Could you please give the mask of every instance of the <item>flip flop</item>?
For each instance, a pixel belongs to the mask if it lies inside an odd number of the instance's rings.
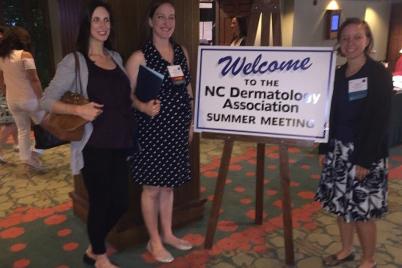
[[[346,257],[342,259],[338,259],[336,254],[333,254],[328,256],[323,259],[323,264],[330,267],[332,266],[336,266],[346,262],[352,261],[355,259],[355,255],[353,252]]]

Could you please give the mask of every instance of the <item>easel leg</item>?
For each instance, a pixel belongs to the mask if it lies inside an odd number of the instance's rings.
[[[288,155],[288,146],[280,143],[280,173],[283,196],[282,202],[283,208],[284,235],[285,244],[285,248],[286,264],[293,266],[295,264],[294,255],[293,236],[292,223],[291,204],[290,189],[289,191],[290,181]]]
[[[210,216],[208,221],[208,225],[207,230],[204,247],[207,249],[212,249],[213,240],[216,230],[216,228],[219,216],[219,211],[221,207],[223,196],[225,184],[229,166],[230,161],[233,147],[233,140],[229,138],[225,140],[221,162],[219,170],[218,178],[216,184],[214,198]]]
[[[261,143],[257,143],[257,154],[256,175],[256,196],[255,213],[256,211],[255,219],[255,223],[261,225],[263,221],[263,204],[264,182],[264,176],[265,154],[265,144]]]

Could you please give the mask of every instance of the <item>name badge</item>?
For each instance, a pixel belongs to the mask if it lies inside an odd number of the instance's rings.
[[[366,97],[367,96],[368,82],[368,77],[364,77],[357,79],[349,80],[348,87],[348,91],[349,101],[351,101],[361,99]]]
[[[167,66],[169,75],[172,81],[175,85],[180,85],[185,83],[185,79],[184,74],[182,70],[180,65],[169,65],[171,66]]]

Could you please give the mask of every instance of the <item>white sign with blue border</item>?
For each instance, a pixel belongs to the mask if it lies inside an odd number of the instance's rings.
[[[198,61],[195,112],[195,131],[270,137],[278,138],[311,140],[317,142],[326,142],[328,138],[329,116],[333,87],[335,68],[335,52],[332,47],[317,48],[313,47],[246,47],[200,46],[198,52]]]

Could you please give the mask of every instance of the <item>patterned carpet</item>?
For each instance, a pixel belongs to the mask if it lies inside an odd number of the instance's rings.
[[[254,267],[258,268],[283,267],[284,259],[284,249],[278,166],[278,148],[274,146],[267,146],[266,151],[267,160],[264,193],[264,221],[262,225],[254,225],[254,202],[256,150],[253,143],[236,143],[233,154],[213,250],[203,250],[203,244],[222,148],[222,141],[202,140],[201,151],[201,192],[208,200],[205,216],[202,220],[177,230],[177,234],[191,240],[196,246],[192,251],[185,253],[168,248],[176,258],[173,263],[166,265],[158,265],[145,250],[143,245],[117,253],[112,247],[108,248],[113,260],[125,268],[136,267],[207,267],[220,268],[243,267]],[[18,164],[16,153],[9,147],[6,151],[6,157],[10,164],[0,166],[0,267],[69,268],[86,267],[81,261],[82,254],[87,246],[87,241],[84,224],[73,215],[68,194],[72,189],[72,179],[69,172],[69,147],[64,146],[46,151],[42,158],[48,169],[44,174],[33,173]],[[318,204],[312,201],[319,174],[318,164],[315,149],[289,148],[289,155],[291,170],[291,182],[293,213],[295,256],[298,268],[322,268],[321,256],[335,252],[339,246],[335,219],[321,210]],[[402,147],[395,147],[391,152],[389,189],[389,212],[384,220],[378,221],[378,248],[376,256],[379,267],[395,268],[402,267],[402,205]],[[352,262],[339,267],[355,267],[357,263]],[[357,255],[361,253],[356,246]]]

